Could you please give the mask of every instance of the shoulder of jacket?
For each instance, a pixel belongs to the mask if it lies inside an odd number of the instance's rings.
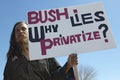
[[[8,62],[13,62],[18,59],[18,56],[12,56],[14,57],[9,57],[7,61]]]

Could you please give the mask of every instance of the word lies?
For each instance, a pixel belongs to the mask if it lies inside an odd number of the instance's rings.
[[[97,11],[93,13],[86,13],[79,15],[77,9],[73,10],[74,14],[75,12],[74,16],[70,16],[70,20],[71,20],[72,27],[84,25],[82,24],[86,25],[84,24],[90,24],[96,22],[104,21],[105,20],[104,16],[104,12],[102,11]],[[93,18],[93,16],[94,16],[94,17]]]

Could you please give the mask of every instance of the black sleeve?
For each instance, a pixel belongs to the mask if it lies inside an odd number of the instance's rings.
[[[8,59],[5,66],[3,76],[4,74],[3,80],[11,80],[11,63],[12,63],[10,59]]]
[[[51,58],[47,61],[49,61],[50,72],[51,72],[53,80],[74,80],[74,75],[73,68],[71,68],[66,74],[65,72],[67,67],[67,63],[62,67],[61,67],[55,58]]]

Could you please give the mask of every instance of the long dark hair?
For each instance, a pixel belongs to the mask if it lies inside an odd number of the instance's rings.
[[[16,49],[16,45],[17,43],[15,39],[15,30],[16,26],[22,23],[28,24],[25,22],[19,21],[21,22],[17,22],[14,26],[11,34],[10,41],[9,45],[10,43],[9,49],[7,54],[7,58],[12,57],[14,56],[16,52],[15,53]]]

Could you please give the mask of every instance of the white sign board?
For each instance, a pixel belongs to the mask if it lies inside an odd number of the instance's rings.
[[[29,46],[30,60],[40,59],[45,58],[60,56],[67,55],[73,53],[82,53],[100,50],[115,48],[116,46],[112,35],[109,26],[102,3],[94,3],[90,4],[87,4],[85,5],[68,7],[52,9],[47,10],[29,11],[27,14],[28,21],[29,35]]]

